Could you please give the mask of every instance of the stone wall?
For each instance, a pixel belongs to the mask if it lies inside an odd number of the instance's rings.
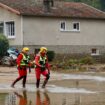
[[[57,46],[59,45],[55,46],[47,46],[41,45],[37,46],[39,45],[34,46],[36,45],[31,46],[26,45],[22,46],[13,46],[19,49],[20,51],[23,47],[27,47],[26,46],[30,48],[30,53],[34,53],[35,51],[35,49],[41,49],[39,48],[43,46],[48,48],[48,50],[55,51],[55,53],[66,54],[91,54],[91,51],[93,48],[99,50],[99,54],[101,54],[105,53],[105,46],[93,46],[81,45],[83,46],[76,45],[72,46],[74,45],[67,45]]]

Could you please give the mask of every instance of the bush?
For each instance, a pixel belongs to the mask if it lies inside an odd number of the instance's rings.
[[[48,60],[51,61],[53,60],[55,56],[55,52],[53,51],[49,51],[47,52]]]
[[[79,61],[76,59],[70,59],[69,61],[69,65],[72,65],[70,66],[77,64],[79,64]]]
[[[4,56],[6,54],[7,50],[9,47],[9,43],[6,37],[5,36],[0,34],[0,58]]]
[[[88,57],[81,58],[80,61],[81,64],[93,64],[94,63],[94,59],[90,56],[86,56]]]

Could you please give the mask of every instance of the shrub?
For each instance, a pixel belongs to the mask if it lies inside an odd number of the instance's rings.
[[[80,61],[81,64],[93,64],[94,63],[94,59],[90,56],[86,56],[88,57],[81,58]]]
[[[53,51],[49,51],[47,52],[48,60],[51,61],[53,60],[55,56],[55,52]]]
[[[9,47],[9,43],[6,37],[5,36],[0,34],[0,58],[4,56],[6,54],[7,50]]]
[[[76,59],[70,59],[69,61],[69,65],[72,65],[70,66],[77,64],[79,64],[79,61]]]

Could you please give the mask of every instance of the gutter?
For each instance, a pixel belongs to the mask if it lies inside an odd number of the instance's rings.
[[[20,15],[20,12],[4,4],[0,3],[0,7],[1,7],[10,11],[18,15]]]

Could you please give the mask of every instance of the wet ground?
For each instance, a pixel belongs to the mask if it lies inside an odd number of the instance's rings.
[[[105,105],[105,73],[97,73],[93,72],[89,73],[75,73],[71,74],[57,73],[51,73],[51,78],[48,84],[47,85],[46,89],[39,88],[39,90],[38,91],[35,87],[35,84],[34,71],[30,74],[28,76],[27,85],[25,89],[24,90],[21,86],[21,83],[19,83],[13,88],[10,87],[11,82],[17,76],[17,72],[11,68],[9,68],[9,71],[5,70],[5,72],[0,72],[0,79],[2,79],[0,85],[0,105]],[[41,83],[41,85],[43,81],[42,79]]]

